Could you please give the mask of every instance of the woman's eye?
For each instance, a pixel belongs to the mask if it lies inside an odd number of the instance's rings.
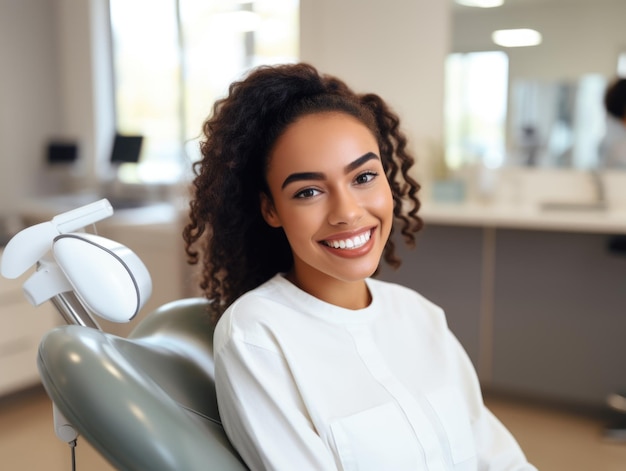
[[[365,172],[361,174],[360,174],[356,177],[355,182],[358,184],[363,184],[368,183],[374,179],[378,174],[375,172]]]
[[[295,198],[304,199],[311,198],[319,194],[319,190],[317,190],[313,188],[307,188],[300,191],[295,194]]]

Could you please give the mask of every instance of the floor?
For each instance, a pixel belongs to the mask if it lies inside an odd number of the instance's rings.
[[[606,420],[595,417],[587,413],[574,413],[570,411],[494,397],[488,397],[486,402],[491,411],[500,419],[515,436],[530,462],[534,464],[539,471],[626,471],[626,441],[618,442],[605,440],[602,436]]]
[[[516,437],[532,463],[541,471],[626,471],[626,443],[612,443],[602,439],[603,421],[586,414],[577,414],[502,398],[488,397],[487,404]],[[66,471],[71,470],[71,456],[69,447],[58,439],[53,431],[51,405],[44,392],[38,388],[0,400],[0,470],[25,470]],[[76,450],[76,465],[78,470],[109,471],[115,469],[94,451],[88,443],[80,440]]]

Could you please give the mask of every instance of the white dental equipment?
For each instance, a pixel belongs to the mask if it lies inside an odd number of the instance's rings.
[[[15,235],[6,246],[0,265],[0,273],[7,278],[18,278],[35,264],[36,270],[23,285],[25,296],[30,303],[37,306],[50,299],[67,322],[100,329],[92,314],[113,322],[128,322],[134,318],[151,294],[152,284],[148,270],[136,254],[121,244],[102,237],[77,231],[113,215],[113,209],[108,200],[104,199],[58,215],[50,220],[27,228]]]
[[[5,247],[0,265],[0,272],[4,277],[12,279],[18,278],[35,265],[36,270],[23,284],[24,295],[35,307],[50,299],[68,324],[76,324],[101,330],[92,314],[113,322],[127,322],[133,319],[151,295],[152,283],[148,270],[136,254],[121,244],[99,236],[78,231],[112,215],[114,210],[108,200],[104,199],[58,215],[50,220],[27,228],[15,235]],[[74,448],[78,434],[54,405],[53,413],[56,435]]]

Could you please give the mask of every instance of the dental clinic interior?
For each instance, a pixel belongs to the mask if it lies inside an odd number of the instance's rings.
[[[621,167],[604,165],[600,148],[608,126],[603,94],[611,82],[626,75],[626,0],[247,0],[0,0],[0,240],[2,247],[21,230],[105,197],[115,213],[95,223],[98,234],[127,246],[146,264],[152,280],[152,296],[129,324],[99,320],[101,329],[124,338],[146,314],[169,302],[200,295],[195,269],[187,264],[181,232],[186,222],[192,163],[197,160],[202,122],[229,84],[257,64],[303,61],[343,79],[357,90],[373,91],[384,97],[400,115],[417,163],[413,176],[420,182],[421,215],[425,224],[414,249],[400,248],[403,263],[399,269],[382,268],[379,277],[409,286],[444,308],[450,328],[468,353],[478,373],[487,406],[512,431],[531,462],[542,471],[626,471],[626,154]],[[39,342],[48,331],[66,322],[51,301],[35,307],[23,294],[28,272],[14,279],[0,277],[0,470],[70,470],[69,446],[55,434],[51,402],[41,383],[37,363]],[[81,436],[75,451],[78,469],[103,470],[116,469]]]

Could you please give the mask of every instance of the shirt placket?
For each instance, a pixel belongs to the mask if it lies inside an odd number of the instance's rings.
[[[418,402],[402,383],[398,380],[389,368],[374,340],[370,331],[367,326],[349,326],[349,331],[354,341],[358,354],[372,376],[388,393],[394,400],[404,415],[414,433],[415,439],[420,448],[428,471],[448,471],[444,457],[444,451],[438,438],[439,432],[432,423],[423,409]]]

